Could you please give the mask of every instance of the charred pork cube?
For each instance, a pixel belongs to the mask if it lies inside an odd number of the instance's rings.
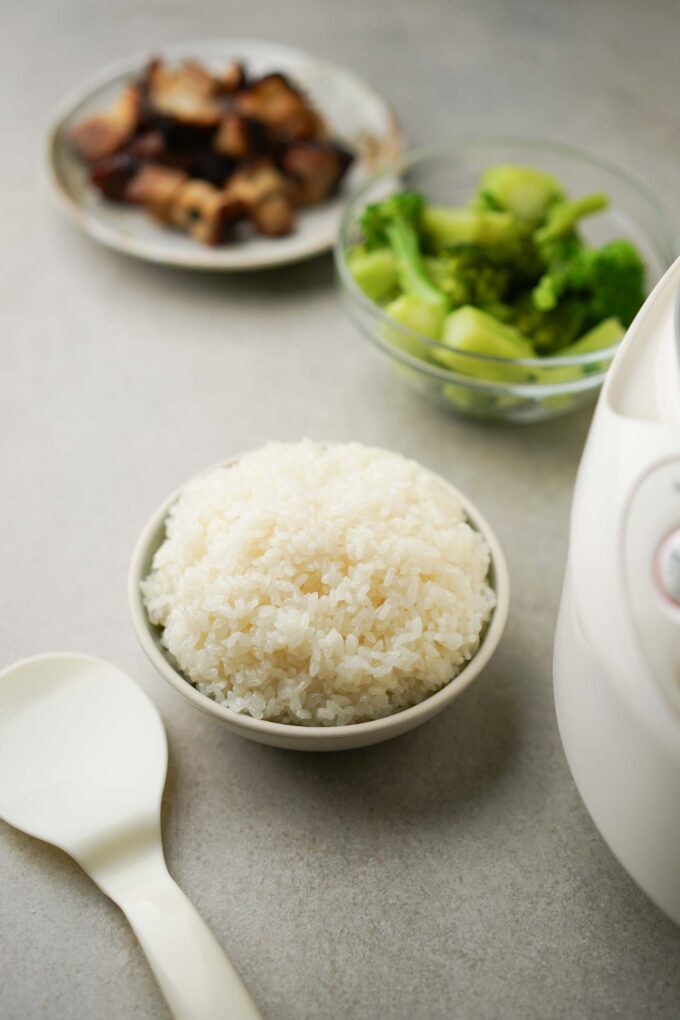
[[[70,135],[71,142],[81,156],[89,162],[101,159],[118,151],[131,137],[138,127],[141,116],[141,99],[138,87],[133,84],[125,87],[116,103],[106,112],[89,117],[74,127]]]
[[[260,199],[249,211],[251,219],[262,235],[273,236],[284,236],[292,231],[294,223],[294,208],[289,198],[282,194],[271,194]]]
[[[282,166],[286,174],[294,182],[296,202],[301,205],[312,205],[322,202],[334,192],[352,161],[352,155],[341,147],[333,143],[318,141],[299,141],[287,147],[282,158]]]
[[[225,193],[230,199],[241,203],[252,221],[261,233],[273,236],[280,236],[291,231],[294,221],[294,211],[289,183],[270,161],[262,160],[236,171],[230,179]]]
[[[230,228],[243,216],[244,210],[240,203],[231,200],[223,191],[204,181],[190,180],[179,187],[175,195],[171,212],[171,218],[174,225],[188,232],[197,240],[203,243],[213,245],[225,240]]]
[[[188,179],[187,174],[174,168],[150,164],[146,164],[134,175],[125,188],[124,196],[127,201],[141,205],[159,220],[168,223],[172,222],[172,207],[180,189]]]
[[[208,149],[197,149],[190,154],[186,163],[186,169],[191,177],[206,181],[221,188],[226,182],[234,170],[236,164],[230,158]]]
[[[147,102],[151,111],[184,124],[207,128],[217,126],[221,116],[221,109],[216,97],[216,84],[211,75],[197,63],[188,61],[177,67],[171,67],[159,61],[154,61],[147,70]]]
[[[166,150],[165,140],[162,133],[156,129],[149,129],[141,132],[133,138],[125,148],[125,152],[140,160],[156,160],[161,158],[164,154]]]
[[[213,140],[213,147],[218,152],[236,160],[252,157],[265,151],[268,145],[267,130],[262,123],[235,112],[228,112],[223,118]]]
[[[107,198],[114,201],[124,201],[127,187],[132,178],[139,171],[140,161],[128,152],[119,152],[96,161],[90,165],[90,180],[102,193]]]
[[[280,74],[270,74],[260,79],[238,93],[234,98],[234,109],[239,113],[263,122],[277,138],[286,141],[312,137],[318,134],[323,127],[320,117],[308,104],[302,94],[292,86],[286,77]]]
[[[233,61],[227,68],[215,75],[214,79],[216,87],[216,94],[219,96],[228,96],[244,88],[246,83],[246,74],[244,66],[239,62]]]

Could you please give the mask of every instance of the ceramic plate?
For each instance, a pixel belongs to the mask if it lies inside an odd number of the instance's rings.
[[[193,239],[154,222],[144,211],[107,201],[89,184],[86,167],[73,151],[68,140],[71,129],[84,118],[107,107],[117,97],[124,82],[143,68],[151,54],[146,53],[105,69],[65,101],[49,130],[48,159],[52,181],[61,205],[83,230],[100,242],[123,253],[159,263],[201,269],[232,271],[269,267],[300,260],[330,249],[334,243],[344,197],[367,177],[398,156],[402,147],[401,131],[390,105],[367,83],[348,70],[279,44],[237,39],[177,44],[163,49],[159,54],[171,63],[192,57],[214,68],[223,67],[233,60],[242,60],[249,72],[256,75],[278,70],[288,75],[307,92],[330,126],[332,134],[352,148],[357,158],[343,182],[340,194],[323,205],[299,212],[294,233],[284,238],[255,237],[219,247],[203,246]]]

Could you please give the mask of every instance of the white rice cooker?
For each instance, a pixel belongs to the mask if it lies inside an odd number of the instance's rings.
[[[613,362],[600,397],[580,468],[573,502],[568,559],[555,645],[554,682],[558,723],[568,762],[583,800],[606,842],[633,878],[665,912],[680,924],[680,311],[680,258],[660,281],[635,320]]]

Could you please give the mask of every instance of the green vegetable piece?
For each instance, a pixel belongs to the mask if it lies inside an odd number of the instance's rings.
[[[399,277],[396,258],[390,248],[385,247],[367,251],[361,248],[357,248],[350,252],[347,260],[350,271],[356,283],[363,292],[373,301],[380,304],[390,299],[397,293]]]
[[[490,380],[519,381],[530,378],[530,372],[526,367],[513,365],[512,359],[536,357],[530,342],[515,329],[497,320],[485,312],[471,306],[465,306],[449,314],[445,319],[441,340],[451,351],[434,350],[434,357],[440,363],[462,374]],[[476,362],[459,352],[489,356],[501,359],[508,359],[509,364]]]
[[[521,232],[520,226],[510,213],[500,211],[440,206],[427,206],[422,213],[421,226],[423,233],[437,251],[453,245],[470,244],[487,245],[491,246],[517,241]]]
[[[397,271],[402,290],[434,305],[443,310],[448,306],[447,298],[432,282],[426,272],[420,248],[419,227],[424,205],[423,197],[415,192],[398,192],[385,200],[366,207],[361,218],[361,225],[368,249],[388,245],[397,262]]]
[[[412,192],[400,192],[392,195],[382,202],[367,206],[360,220],[366,245],[370,249],[387,245],[395,257],[399,282],[403,291],[429,302],[444,311],[448,303],[446,297],[427,275],[420,247],[419,227],[423,214],[424,200],[419,194]]]
[[[489,168],[481,175],[478,192],[478,196],[484,196],[484,200],[487,204],[491,200],[500,208],[506,210],[522,221],[533,223],[538,223],[544,218],[550,206],[565,196],[560,182],[552,175],[531,167],[506,164]]]
[[[452,306],[457,307],[468,304],[479,306],[501,304],[512,282],[512,269],[510,265],[494,260],[485,248],[475,245],[464,245],[425,260],[426,269],[433,280],[448,297]]]
[[[529,338],[539,354],[548,354],[575,340],[588,328],[590,311],[588,298],[577,294],[571,295],[550,310],[537,309],[533,301],[531,292],[522,292],[514,301],[512,324],[522,333]]]
[[[618,343],[624,337],[625,329],[617,318],[609,318],[600,323],[573,342],[552,353],[555,358],[574,357],[594,351],[606,349]],[[569,382],[593,372],[603,372],[608,366],[608,360],[593,362],[583,365],[566,365],[552,364],[550,355],[544,359],[545,368],[535,368],[535,381],[540,384],[551,385]]]
[[[445,316],[445,309],[414,295],[404,294],[385,306],[385,313],[396,322],[410,330],[436,340],[440,338]],[[424,360],[430,360],[431,348],[417,338],[395,329],[383,326],[381,330],[383,335],[391,344],[414,357]]]
[[[584,217],[605,209],[609,206],[609,197],[600,191],[572,201],[567,200],[556,203],[549,208],[544,225],[535,232],[534,237],[538,244],[554,241],[572,233],[578,221]]]
[[[610,317],[588,331],[577,340],[555,352],[555,356],[559,357],[576,356],[610,347],[620,342],[625,334],[625,329],[620,321],[614,317]]]
[[[567,300],[584,302],[587,308],[587,320],[584,324],[584,328],[595,325],[607,318],[618,318],[625,327],[629,326],[644,301],[644,286],[645,268],[639,253],[634,245],[626,240],[611,241],[597,249],[582,248],[572,259],[545,274],[539,281],[532,294],[534,306],[544,312],[563,305]]]

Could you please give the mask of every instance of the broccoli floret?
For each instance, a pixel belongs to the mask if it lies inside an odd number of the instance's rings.
[[[456,248],[426,260],[427,270],[434,281],[448,297],[453,308],[468,304],[475,305],[489,305],[502,302],[510,287],[512,280],[512,271],[510,266],[495,262],[481,247],[470,245]]]
[[[399,281],[404,292],[413,295],[442,309],[447,307],[447,298],[427,275],[420,247],[419,229],[424,209],[424,198],[415,192],[400,192],[392,195],[383,201],[366,206],[360,222],[368,250],[388,245],[395,258]]]
[[[513,307],[512,324],[522,333],[531,339],[537,351],[542,354],[551,353],[560,347],[573,341],[581,335],[589,320],[589,305],[587,299],[574,295],[567,300],[561,301],[557,307],[546,311],[535,307],[531,292],[525,292],[517,298]]]
[[[520,220],[530,223],[536,224],[542,220],[550,206],[564,197],[564,192],[559,182],[554,176],[534,168],[507,164],[488,168],[481,176],[478,191],[478,201],[494,202],[496,208],[507,210]]]
[[[575,230],[559,238],[537,244],[536,249],[541,266],[537,273],[537,277],[544,275],[546,271],[552,271],[564,266],[574,258],[584,247],[582,240]]]
[[[584,217],[607,208],[610,200],[606,194],[599,192],[584,196],[580,199],[560,201],[551,206],[548,210],[544,224],[536,231],[534,237],[538,244],[554,241],[568,235],[572,235],[577,222]]]
[[[586,301],[588,309],[588,318],[584,325],[587,329],[607,318],[616,317],[624,327],[629,326],[644,301],[644,265],[635,246],[626,240],[611,241],[598,249],[581,248],[573,258],[551,270],[540,279],[533,292],[533,303],[540,311],[550,311],[567,300]]]

